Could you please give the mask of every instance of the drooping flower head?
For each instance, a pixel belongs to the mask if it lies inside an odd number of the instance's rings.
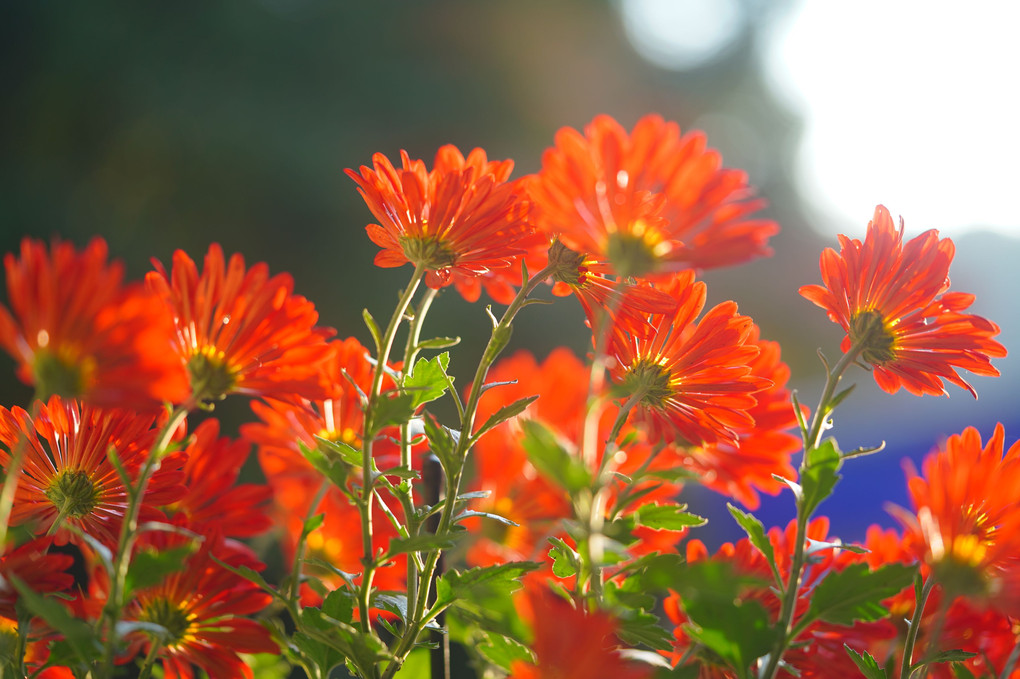
[[[36,387],[37,397],[44,400],[53,394],[80,399],[102,406],[120,406],[138,409],[157,408],[165,401],[180,402],[187,396],[187,376],[171,353],[173,329],[171,317],[140,284],[123,284],[124,267],[119,261],[107,262],[107,244],[100,238],[93,239],[84,250],[76,251],[72,244],[55,240],[49,250],[43,242],[25,238],[21,244],[20,258],[8,253],[4,259],[10,310],[0,304],[0,343],[18,362],[18,378]]]
[[[235,568],[245,567],[260,571],[263,566],[242,546],[225,542],[217,533],[206,533],[195,551],[186,561],[183,569],[163,577],[158,584],[135,591],[125,613],[125,620],[158,625],[167,631],[160,636],[141,627],[128,634],[129,654],[146,653],[153,646],[168,679],[194,679],[194,666],[201,668],[210,677],[254,678],[251,666],[238,654],[247,653],[278,653],[279,649],[268,629],[249,617],[261,611],[270,603],[271,597],[253,582],[230,571],[215,561],[213,557]],[[156,552],[185,544],[183,537],[165,533],[154,534],[149,532],[145,547]]]
[[[383,154],[374,154],[372,168],[362,166],[359,173],[349,169],[345,172],[357,183],[361,194],[379,223],[368,225],[366,229],[371,240],[384,249],[375,256],[375,265],[382,267],[396,267],[408,263],[426,269],[425,281],[429,287],[438,288],[451,283],[454,275],[471,277],[506,272],[512,282],[517,274],[513,268],[537,238],[528,218],[529,205],[518,182],[507,181],[514,165],[511,160],[489,161],[484,151],[476,148],[465,158],[455,146],[447,145],[438,150],[432,171],[428,171],[421,160],[412,161],[406,152],[401,151],[402,167],[397,170]]]
[[[610,352],[616,360],[609,369],[624,398],[639,397],[632,422],[647,430],[652,440],[689,445],[723,442],[736,446],[740,432],[754,426],[749,411],[758,403],[753,394],[772,385],[769,380],[753,373],[751,365],[760,352],[758,346],[750,340],[753,324],[749,317],[738,315],[735,302],[722,302],[696,321],[705,304],[706,290],[704,283],[695,281],[693,271],[679,273],[664,289],[677,301],[677,313],[650,317],[654,333],[649,337],[637,336],[615,326]]]
[[[917,518],[909,521],[907,528],[916,537],[921,553],[917,555],[932,567],[937,578],[947,591],[966,596],[1015,617],[1020,615],[1020,440],[1004,451],[1004,427],[1000,423],[984,446],[978,431],[970,426],[960,434],[949,437],[943,448],[924,460],[922,475],[910,474],[908,487]]]
[[[877,384],[891,394],[903,388],[916,395],[945,395],[944,379],[977,395],[955,370],[959,367],[979,375],[998,375],[989,358],[1006,356],[1006,349],[993,338],[1000,332],[997,325],[979,316],[963,313],[974,301],[974,295],[949,291],[948,270],[956,249],[950,238],[939,239],[937,230],[929,230],[903,243],[903,220],[897,230],[886,207],[878,205],[863,242],[840,235],[841,253],[828,248],[821,255],[820,266],[824,285],[802,286],[799,293],[828,312],[829,317],[847,332],[841,347],[847,353],[854,346],[861,347],[860,359],[873,366]]]
[[[133,478],[146,458],[157,434],[155,415],[141,415],[122,409],[103,409],[54,396],[46,404],[38,403],[38,414],[33,416],[21,408],[0,408],[0,464],[6,472],[17,447],[24,447],[24,459],[11,517],[12,526],[31,522],[37,536],[53,531],[58,542],[65,543],[71,533],[60,525],[71,524],[107,546],[115,547],[128,504],[128,492],[108,454],[111,449],[115,451],[124,469]],[[183,455],[173,454],[162,459],[160,468],[151,476],[141,505],[140,518],[144,521],[163,517],[156,507],[173,503],[183,495]]]
[[[178,360],[187,367],[193,400],[197,403],[213,402],[233,392],[286,399],[327,397],[331,386],[322,370],[331,352],[327,340],[335,333],[332,329],[315,326],[319,316],[311,302],[293,293],[293,279],[287,273],[269,277],[267,264],[259,263],[247,269],[243,257],[236,253],[226,263],[221,246],[213,244],[206,255],[202,274],[188,255],[179,250],[174,253],[171,273],[154,259],[155,270],[146,275],[146,283],[173,313],[176,329],[173,350]]]
[[[739,263],[770,253],[766,241],[779,230],[775,222],[750,216],[764,205],[762,201],[749,198],[753,192],[743,171],[722,168],[720,153],[707,148],[704,134],[694,131],[681,136],[678,125],[651,114],[640,119],[630,134],[610,116],[599,115],[581,132],[566,127],[556,132],[555,145],[544,153],[541,171],[529,180],[529,194],[536,204],[536,223],[540,229],[559,238],[571,249],[611,263],[616,273],[624,277],[662,274],[688,268],[704,269]]]

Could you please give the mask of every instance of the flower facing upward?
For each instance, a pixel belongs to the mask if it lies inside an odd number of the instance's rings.
[[[739,263],[770,253],[766,241],[779,230],[775,222],[749,217],[764,204],[759,200],[748,200],[752,190],[743,171],[722,168],[719,153],[706,147],[704,135],[698,131],[681,136],[678,125],[651,114],[640,119],[630,134],[612,118],[604,115],[596,117],[583,133],[564,127],[555,136],[555,145],[543,154],[541,171],[529,179],[529,195],[535,203],[537,227],[551,235],[559,236],[569,248],[612,263],[617,274],[642,277],[690,268],[704,269]]]
[[[81,399],[103,406],[119,406],[135,408],[158,407],[163,401],[180,402],[187,396],[187,376],[170,351],[173,331],[171,316],[138,284],[122,285],[123,265],[119,262],[107,262],[107,248],[103,239],[95,238],[79,253],[70,243],[55,241],[48,252],[44,243],[26,238],[22,241],[19,259],[10,253],[4,259],[10,311],[0,304],[0,344],[18,361],[18,377],[36,387],[37,397],[44,400],[53,394]]]
[[[945,393],[943,378],[976,396],[974,389],[955,372],[958,367],[979,375],[998,375],[989,358],[1006,356],[1006,349],[993,338],[1000,332],[997,325],[979,316],[961,313],[971,305],[974,295],[947,291],[949,284],[948,271],[956,248],[950,239],[940,239],[934,229],[903,243],[903,220],[897,230],[886,207],[878,205],[863,242],[840,235],[841,253],[828,248],[821,254],[820,266],[824,284],[802,286],[800,294],[825,310],[847,333],[841,348],[845,352],[860,346],[860,359],[874,366],[875,380],[882,389],[893,394],[902,387],[916,395]]]
[[[181,250],[174,252],[172,270],[169,274],[160,262],[154,261],[156,269],[147,275],[146,281],[173,313],[176,326],[173,348],[178,359],[187,367],[194,403],[212,402],[234,393],[290,399],[299,397],[318,398],[328,397],[330,386],[323,370],[331,352],[328,341],[335,331],[315,326],[318,316],[313,304],[303,297],[293,294],[293,280],[287,273],[269,277],[267,264],[259,263],[247,269],[242,256],[236,253],[226,263],[221,246],[212,244],[205,258],[204,269],[200,275],[194,262]]]
[[[507,181],[513,166],[512,161],[488,161],[483,149],[475,149],[465,158],[455,146],[445,145],[437,153],[433,170],[428,172],[423,161],[410,159],[406,152],[401,151],[402,169],[395,168],[385,156],[377,153],[373,157],[373,168],[362,166],[359,172],[347,170],[379,224],[370,224],[366,229],[371,240],[384,249],[374,259],[379,267],[394,267],[409,263],[427,270],[425,280],[428,287],[439,288],[452,282],[453,276],[482,276],[506,270],[512,279],[516,272],[509,271],[537,238],[528,220],[529,207],[519,183]]]
[[[71,524],[109,547],[115,546],[128,503],[128,491],[109,456],[112,448],[130,477],[136,475],[155,440],[154,415],[138,415],[123,409],[101,409],[53,396],[46,404],[40,403],[35,418],[19,407],[9,410],[0,406],[0,465],[6,470],[16,447],[25,446],[24,462],[11,516],[12,526],[34,521],[35,534],[54,532],[59,543],[66,542],[70,533],[60,525]],[[151,477],[141,506],[140,519],[146,521],[164,516],[155,508],[177,501],[184,493],[181,454],[172,454],[162,459],[160,468]]]
[[[739,432],[748,430],[754,422],[748,411],[758,403],[753,394],[772,385],[771,381],[754,373],[751,365],[760,350],[751,338],[753,323],[749,317],[738,315],[735,302],[725,302],[713,308],[699,321],[695,320],[705,305],[706,285],[694,280],[693,271],[679,273],[664,290],[677,300],[677,313],[650,317],[654,332],[648,337],[640,337],[615,327],[611,351],[615,359],[610,371],[624,398],[639,398],[632,422],[647,429],[652,440],[697,445],[721,442],[738,445]]]
[[[917,517],[908,521],[908,530],[916,537],[923,553],[917,555],[931,565],[939,581],[948,592],[972,596],[1013,617],[1020,616],[1020,469],[1020,440],[1004,452],[1004,427],[998,423],[991,438],[983,446],[977,429],[967,427],[962,434],[950,436],[942,450],[928,457],[923,463],[923,476],[912,474],[907,483]]]

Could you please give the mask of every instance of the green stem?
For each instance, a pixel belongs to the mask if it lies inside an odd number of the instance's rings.
[[[930,594],[935,584],[935,578],[930,575],[923,585],[919,598],[915,603],[915,609],[909,627],[904,649],[900,672],[900,679],[908,679],[915,645],[917,640],[925,607]]]
[[[124,604],[123,599],[132,548],[137,537],[138,520],[142,503],[148,483],[153,473],[157,471],[162,460],[174,435],[189,413],[188,406],[178,406],[171,413],[166,424],[160,433],[137,477],[134,485],[127,484],[128,506],[120,530],[116,555],[114,559],[109,595],[103,614],[105,633],[105,650],[102,676],[112,676],[117,643],[116,625],[119,620]]]
[[[525,304],[529,295],[556,270],[556,265],[550,265],[531,278],[525,277],[524,284],[499,321],[495,323],[492,333],[477,367],[461,423],[461,431],[454,457],[460,461],[455,470],[446,470],[446,495],[436,533],[441,535],[449,532],[454,514],[474,424],[477,408],[488,371],[508,342],[511,325],[516,315]],[[424,627],[424,620],[434,619],[441,611],[429,610],[428,601],[431,591],[432,580],[441,556],[441,550],[430,551],[420,574],[417,598],[413,608],[423,619],[410,621],[394,652],[395,659],[388,664],[381,679],[391,679],[399,669]]]
[[[301,611],[300,589],[302,564],[307,548],[307,541],[308,535],[304,528],[315,514],[331,484],[327,478],[323,480],[306,513],[303,523],[299,541],[296,547],[291,571],[292,579],[290,586],[290,592],[287,598],[289,612],[297,624]]]
[[[375,490],[373,480],[373,447],[376,430],[374,419],[376,407],[379,401],[385,371],[396,334],[406,311],[425,274],[423,265],[417,265],[391,317],[383,338],[376,364],[365,417],[362,453],[362,492],[359,504],[363,545],[363,561],[364,569],[358,599],[361,629],[366,634],[370,634],[372,630],[369,614],[371,590],[376,564],[374,549],[372,511]]]
[[[805,511],[804,503],[798,498],[796,533],[794,545],[794,553],[787,582],[782,594],[782,604],[777,626],[778,632],[775,646],[769,656],[765,670],[759,675],[760,679],[773,679],[777,671],[783,654],[791,641],[791,634],[796,603],[802,580],[805,563],[805,549],[807,528],[811,518],[810,512]],[[828,373],[825,386],[803,441],[804,451],[800,467],[800,478],[807,469],[808,453],[819,445],[822,435],[827,428],[826,424],[833,408],[830,405],[843,374],[856,360],[865,347],[862,343],[851,347]]]
[[[160,648],[154,641],[150,643],[150,648],[143,662],[137,679],[148,679],[151,675]]]

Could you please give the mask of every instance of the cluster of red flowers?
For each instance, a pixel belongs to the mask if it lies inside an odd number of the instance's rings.
[[[126,628],[116,661],[161,658],[166,676],[252,677],[240,654],[280,651],[269,629],[253,620],[272,597],[239,571],[264,567],[242,541],[277,527],[289,563],[307,549],[299,566],[327,587],[355,586],[365,565],[385,551],[414,508],[358,499],[352,480],[322,476],[322,444],[371,453],[379,470],[400,465],[399,432],[386,427],[365,447],[366,396],[399,392],[401,364],[382,370],[357,339],[337,340],[288,277],[211,246],[202,267],[178,250],[169,271],[158,261],[143,282],[124,284],[122,264],[107,262],[106,244],[97,238],[83,250],[25,239],[19,256],[5,257],[9,308],[0,305],[0,344],[16,359],[18,376],[37,390],[31,410],[0,407],[0,467],[15,483],[9,521],[20,541],[4,545],[0,565],[0,635],[19,645],[28,668],[71,677],[47,661],[47,643],[60,635],[41,621],[17,617],[13,586],[64,595],[69,611],[98,625],[117,589],[105,561],[128,541],[135,559],[180,560],[160,581],[132,586],[122,610]],[[593,368],[562,348],[541,361],[523,351],[492,367],[475,421],[481,423],[521,397],[541,395],[529,409],[476,439],[473,490],[490,492],[472,510],[506,517],[512,524],[469,518],[468,566],[487,566],[521,559],[543,562],[519,600],[538,664],[513,663],[516,677],[646,676],[616,652],[618,626],[614,615],[547,593],[547,583],[564,583],[548,560],[549,538],[579,549],[567,526],[577,517],[577,497],[529,458],[526,432],[541,428],[593,479],[605,479],[596,504],[606,520],[631,520],[629,536],[615,536],[628,557],[676,551],[687,530],[642,522],[641,508],[673,501],[688,477],[751,508],[796,475],[790,460],[801,444],[780,351],[731,300],[705,310],[707,291],[697,272],[766,255],[777,224],[756,215],[763,206],[741,171],[724,168],[701,134],[649,115],[629,131],[602,115],[582,131],[561,129],[535,175],[511,181],[512,163],[444,146],[430,169],[403,153],[399,169],[381,154],[351,175],[378,223],[366,228],[382,268],[411,263],[433,290],[452,285],[471,302],[482,291],[507,304],[538,270],[556,295],[576,295],[587,316],[598,361]],[[811,560],[794,621],[824,574],[888,563],[919,563],[941,583],[937,640],[978,654],[966,663],[975,672],[1001,668],[1018,635],[1010,620],[1020,614],[1020,444],[1005,452],[1001,426],[985,447],[973,429],[950,439],[909,481],[913,502],[902,533],[870,531],[866,556],[828,546]],[[944,394],[943,379],[974,392],[956,371],[997,375],[989,360],[1006,354],[993,323],[965,312],[973,296],[947,290],[953,243],[931,231],[907,242],[880,205],[863,242],[841,237],[842,252],[826,250],[820,262],[824,284],[800,289],[848,332],[842,350],[870,366],[881,389]],[[890,598],[892,617],[842,628],[817,621],[800,630],[785,661],[795,676],[856,676],[842,643],[895,663],[914,596],[906,590]],[[688,562],[725,561],[738,574],[785,582],[795,545],[794,527],[768,533],[779,574],[747,540],[710,555],[695,539],[684,547]],[[188,433],[175,414],[207,410],[230,394],[249,394],[257,421],[242,427],[240,440],[221,437],[217,420],[208,418]],[[706,661],[689,635],[681,595],[673,594],[665,608],[676,628],[672,663]],[[365,577],[381,590],[403,590],[408,571],[401,558]],[[267,484],[236,483],[253,443]],[[741,593],[777,618],[780,598],[764,585]],[[52,547],[69,544],[84,556],[86,579],[70,576],[71,558]],[[372,514],[371,555],[361,537],[366,506]],[[807,537],[826,543],[827,524],[817,519]],[[321,586],[302,591],[302,601],[314,605],[325,594]],[[571,660],[582,642],[593,650],[581,664]],[[707,662],[700,676],[730,676]]]

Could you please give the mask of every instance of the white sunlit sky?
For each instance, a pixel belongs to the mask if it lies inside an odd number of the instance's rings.
[[[760,12],[768,23],[760,45],[762,66],[771,88],[805,120],[794,174],[807,204],[835,232],[866,222],[878,201],[906,220],[907,234],[937,227],[944,236],[958,236],[970,229],[985,229],[1020,238],[1020,208],[1014,194],[1020,177],[1020,44],[1015,35],[1020,22],[1020,3],[998,0],[964,4],[902,0],[800,0],[778,11]],[[749,5],[769,6],[753,0],[620,0],[619,7],[626,31],[638,53],[665,68],[689,69],[723,54],[744,29]]]

